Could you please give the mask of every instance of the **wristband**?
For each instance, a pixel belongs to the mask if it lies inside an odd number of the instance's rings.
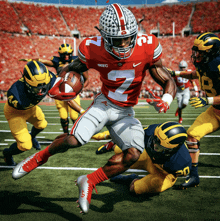
[[[207,98],[208,104],[213,105],[214,103],[214,97],[209,97]]]
[[[197,91],[198,91],[198,87],[196,86],[194,86],[194,90]]]
[[[162,96],[162,100],[165,102],[167,102],[170,107],[171,102],[172,104],[173,99],[172,95],[168,94],[170,93],[166,93]]]
[[[82,114],[86,111],[83,109],[82,109],[80,110],[80,114]]]
[[[180,76],[181,71],[175,71],[175,76]]]

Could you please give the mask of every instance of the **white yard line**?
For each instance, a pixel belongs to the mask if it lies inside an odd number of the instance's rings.
[[[94,171],[98,169],[99,168],[90,168],[74,167],[47,167],[39,166],[41,167],[37,167],[36,169],[40,169],[53,170],[67,170],[84,171]],[[139,173],[148,173],[148,172],[144,170],[134,169],[129,169],[126,171],[124,172]],[[220,177],[220,176],[202,176],[204,175],[198,177],[203,178],[214,178],[219,179]],[[14,168],[14,166],[0,166],[0,170],[2,167],[2,169],[9,168]],[[184,178],[186,177],[181,177]],[[142,176],[144,176],[143,174]]]

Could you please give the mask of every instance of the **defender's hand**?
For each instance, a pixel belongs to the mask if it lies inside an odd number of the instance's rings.
[[[208,105],[208,101],[207,98],[199,97],[194,97],[190,99],[190,104],[191,106],[196,108],[203,107]]]

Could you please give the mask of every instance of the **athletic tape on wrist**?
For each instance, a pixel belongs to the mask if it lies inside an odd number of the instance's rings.
[[[214,98],[212,97],[208,97],[207,100],[208,100],[208,104],[212,105],[214,102]]]
[[[172,95],[171,95],[167,93],[165,93],[162,97],[162,99],[163,101],[168,103],[169,107],[171,103],[172,103],[173,99]]]
[[[86,111],[83,109],[82,109],[80,110],[80,114],[82,114]]]
[[[181,71],[175,71],[175,76],[180,76]]]

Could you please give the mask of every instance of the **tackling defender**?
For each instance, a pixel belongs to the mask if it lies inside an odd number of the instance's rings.
[[[83,108],[80,107],[80,97],[78,94],[77,97],[74,99],[70,101],[55,100],[55,103],[60,115],[60,122],[64,133],[69,133],[68,126],[69,128],[69,123],[68,114],[68,112],[73,123],[74,125],[74,123],[78,117],[79,109],[81,114],[85,112]],[[45,65],[49,67],[53,67],[56,69],[58,76],[61,71],[63,67],[64,67],[70,63],[74,61],[73,60],[77,58],[77,56],[73,56],[73,50],[71,45],[66,43],[60,45],[58,52],[60,56],[61,57],[53,56],[50,60],[38,58],[30,59],[19,59],[22,61],[33,61],[31,60],[39,61]],[[88,72],[84,72],[83,74],[85,82],[84,83],[84,87],[87,87],[89,82],[89,77]]]
[[[138,195],[148,193],[159,193],[164,191],[172,187],[176,182],[178,177],[188,175],[190,171],[191,167],[191,158],[187,147],[185,143],[187,136],[185,128],[180,124],[176,122],[166,122],[162,124],[154,124],[144,129],[145,135],[144,137],[145,149],[136,163],[134,163],[129,169],[142,169],[148,171],[149,174],[144,177],[140,179],[136,174],[126,175],[119,175],[111,178],[110,181],[118,183],[130,185],[130,191]],[[115,154],[119,154],[121,150],[112,140],[105,145],[101,148],[98,149],[96,153],[100,154],[114,150]],[[111,138],[109,132],[105,131],[94,136],[93,139],[99,140]]]
[[[137,22],[132,12],[125,7],[116,3],[106,7],[99,20],[99,26],[100,36],[84,39],[79,46],[78,51],[78,58],[64,68],[61,75],[71,70],[79,72],[83,72],[93,68],[99,71],[102,84],[101,92],[95,98],[93,102],[83,115],[78,118],[69,135],[65,134],[58,136],[53,143],[43,150],[26,159],[16,166],[12,174],[14,179],[19,179],[47,161],[49,157],[57,153],[65,152],[70,148],[75,148],[86,144],[94,134],[98,133],[106,125],[113,140],[121,148],[122,153],[112,156],[105,165],[94,172],[90,174],[78,177],[77,182],[79,190],[79,198],[78,203],[83,213],[88,213],[92,194],[92,191],[98,183],[102,182],[125,171],[138,160],[141,154],[144,150],[144,131],[140,122],[134,116],[133,106],[137,104],[143,80],[148,69],[153,78],[163,87],[164,91],[162,99],[155,100],[155,108],[159,113],[166,112],[174,98],[176,93],[176,86],[174,81],[165,68],[163,68],[161,59],[162,53],[162,48],[157,38],[153,35],[139,35]]]
[[[207,98],[195,97],[190,99],[190,104],[195,107],[203,107],[207,105],[211,105],[207,110],[198,116],[194,122],[187,131],[188,136],[187,143],[192,160],[192,168],[190,174],[182,185],[182,189],[183,188],[198,186],[200,182],[198,172],[198,165],[200,149],[199,147],[201,138],[208,134],[212,133],[220,128],[220,81],[219,77],[220,71],[220,39],[213,33],[208,32],[199,35],[195,40],[192,49],[192,59],[196,70],[189,72],[185,71],[177,72],[170,72],[174,76],[180,76],[189,79],[199,79],[201,90],[205,91]]]
[[[11,156],[19,154],[32,148],[32,146],[38,150],[41,150],[40,145],[36,139],[36,135],[42,131],[47,126],[47,122],[43,113],[41,109],[37,104],[46,96],[51,88],[59,85],[61,78],[56,76],[56,75],[48,70],[45,65],[38,61],[30,61],[25,65],[22,78],[15,82],[10,88],[7,93],[7,97],[8,99],[4,107],[4,113],[9,125],[12,134],[16,141],[10,147],[3,150],[4,159],[7,165],[11,166],[15,166],[16,164]],[[26,122],[30,122],[33,126],[30,134],[29,134]]]

